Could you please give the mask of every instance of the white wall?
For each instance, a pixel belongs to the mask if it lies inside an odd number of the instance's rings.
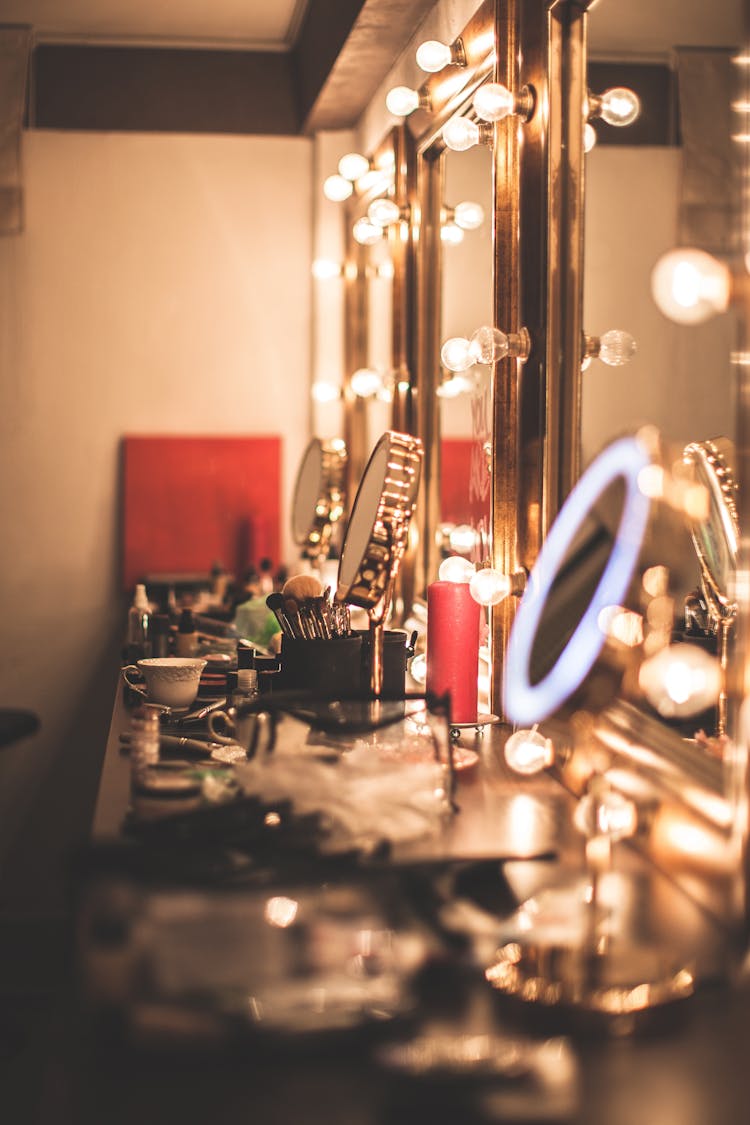
[[[2,543],[0,594],[0,706],[30,707],[42,716],[43,734],[0,754],[0,860],[34,790],[59,754],[77,755],[84,737],[105,740],[106,730],[89,730],[95,690],[111,709],[124,608],[118,585],[118,444],[123,433],[280,433],[284,436],[283,496],[288,496],[309,426],[312,142],[306,139],[37,131],[24,135],[25,233],[0,240],[0,528]],[[285,557],[293,558],[286,509],[282,513]]]

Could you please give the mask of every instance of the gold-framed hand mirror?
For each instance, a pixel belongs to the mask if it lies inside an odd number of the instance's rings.
[[[416,437],[387,430],[375,445],[361,479],[350,514],[339,565],[336,600],[368,610],[372,650],[371,671],[371,688],[373,697],[378,699],[382,690],[383,668],[382,662],[383,626],[390,607],[394,583],[407,545],[409,527],[418,495],[422,458],[422,442]]]
[[[323,440],[314,437],[304,450],[297,473],[291,504],[291,529],[294,542],[301,548],[304,557],[317,561],[324,560],[345,510],[345,476],[347,457],[345,443],[339,439]]]

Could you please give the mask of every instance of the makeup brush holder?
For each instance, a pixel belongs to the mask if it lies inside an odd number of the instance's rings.
[[[401,630],[385,630],[383,634],[383,682],[381,699],[400,699],[404,698],[407,658],[410,654],[406,648],[407,634]],[[371,651],[371,633],[366,630],[354,631],[362,639],[361,668],[361,693],[363,698],[370,697]]]
[[[328,639],[302,639],[282,636],[281,669],[279,676],[279,687],[284,690],[310,691],[320,698],[335,699],[356,699],[362,697],[362,637],[357,634],[345,637]]]

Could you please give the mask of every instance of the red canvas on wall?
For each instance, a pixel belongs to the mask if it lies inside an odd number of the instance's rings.
[[[208,573],[215,559],[237,576],[266,556],[276,565],[280,562],[281,440],[280,435],[243,437],[163,436],[125,436],[122,441],[123,481],[122,583],[129,591],[146,573]]]

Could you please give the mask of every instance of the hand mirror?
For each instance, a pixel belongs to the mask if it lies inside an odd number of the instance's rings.
[[[340,559],[336,600],[367,609],[370,620],[370,636],[372,648],[371,691],[377,699],[382,692],[382,628],[390,606],[394,582],[406,548],[410,522],[417,499],[423,451],[420,439],[388,430],[377,442],[366,466],[353,504]]]
[[[292,503],[292,534],[295,543],[302,547],[303,556],[314,559],[325,558],[336,525],[343,515],[345,502],[344,479],[347,456],[344,443],[338,440],[323,442],[313,437],[303,453],[294,488]]]

